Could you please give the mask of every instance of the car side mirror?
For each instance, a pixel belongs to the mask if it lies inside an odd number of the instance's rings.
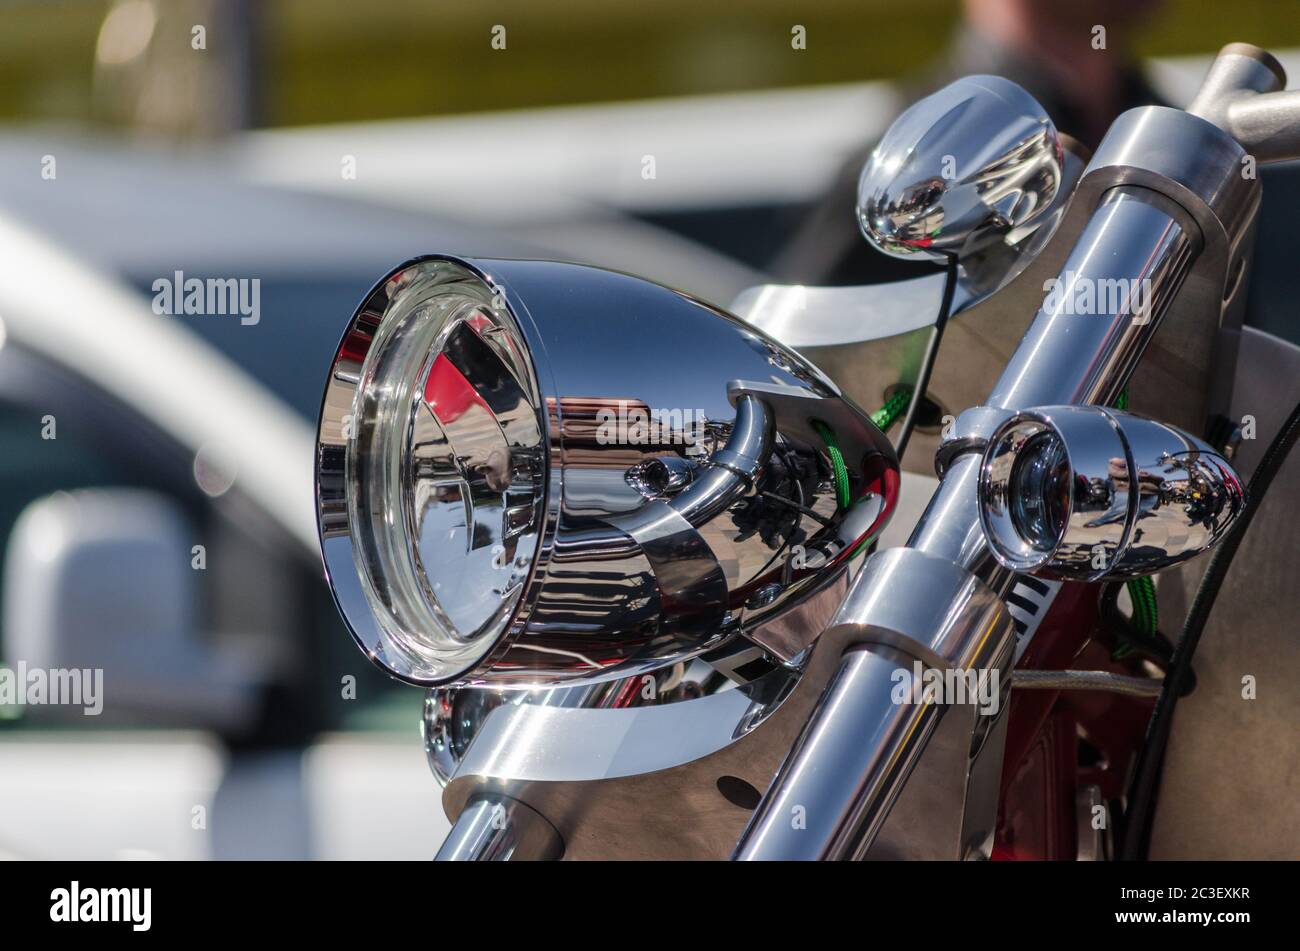
[[[20,514],[6,548],[0,657],[20,695],[21,715],[47,721],[76,722],[142,723],[237,733],[254,724],[259,705],[258,679],[240,664],[202,642],[198,628],[199,587],[191,553],[196,535],[185,514],[168,497],[146,490],[112,488],[59,492],[34,501]]]

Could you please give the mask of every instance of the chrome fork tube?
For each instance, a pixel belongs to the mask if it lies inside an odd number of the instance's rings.
[[[872,724],[872,735],[859,737],[838,729],[804,730],[772,795],[761,804],[757,820],[741,841],[737,859],[819,860],[862,857],[878,833],[899,790],[937,724],[940,710],[936,704],[903,705],[891,701],[894,672],[910,665],[910,659],[895,658],[878,649],[854,649],[846,653],[813,715],[818,722]],[[829,771],[838,777],[835,783],[819,782],[808,771]],[[844,796],[838,783],[853,783],[855,787]]]
[[[436,855],[436,861],[476,861],[553,860],[561,858],[563,845],[559,835],[549,822],[529,806],[503,795],[483,794],[468,803]]]
[[[991,394],[987,404],[1004,409],[1037,405],[1094,403],[1113,399],[1122,389],[1201,248],[1200,234],[1189,214],[1151,189],[1122,185],[1107,192],[1075,246],[1045,303],[1036,317]]]
[[[848,649],[811,717],[741,839],[735,857],[743,860],[864,858],[943,715],[943,707],[924,698],[914,675],[915,667],[997,671],[1010,655],[1009,619],[999,597],[973,575],[949,561],[904,547],[879,552],[862,567],[837,617],[823,637],[834,636],[837,628],[854,628],[869,618],[869,639]],[[946,848],[932,830],[924,830],[903,845],[916,857],[942,858]],[[935,815],[933,825],[945,824],[955,837],[967,837],[961,803],[956,803],[954,822]],[[973,745],[970,735],[958,745],[963,758]],[[910,702],[899,702],[894,692],[901,689]]]
[[[914,658],[937,668],[997,665],[1004,676],[1009,665],[1009,628],[1000,604],[1015,578],[992,559],[979,526],[976,491],[979,457],[969,453],[953,461],[904,550],[880,551],[863,566],[831,627],[857,627],[864,642],[846,653],[810,719],[741,837],[734,857],[745,860],[855,858],[865,856],[945,710],[932,704],[897,704],[889,696],[894,673]],[[1108,401],[1120,392],[1202,247],[1201,234],[1190,217],[1175,204],[1147,189],[1123,185],[1105,193],[1030,327],[987,401],[995,408]],[[978,808],[982,815],[964,815],[949,857],[987,856],[997,796],[967,788],[965,809]],[[1120,280],[1129,292],[1119,306],[1095,306],[1097,289],[1118,290]],[[996,784],[998,774],[985,763],[978,771],[979,782]],[[968,782],[978,776],[971,764],[954,760],[952,768],[967,767]],[[1090,286],[1095,304],[1088,314],[1083,295]]]

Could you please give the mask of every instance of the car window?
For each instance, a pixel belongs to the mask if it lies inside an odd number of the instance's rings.
[[[319,414],[325,368],[329,366],[343,330],[355,309],[381,275],[380,271],[353,274],[253,275],[259,282],[258,301],[259,307],[256,322],[246,322],[237,316],[187,316],[176,320],[212,345],[314,424]],[[150,296],[154,276],[133,276],[131,284]]]
[[[101,670],[104,711],[98,714],[0,702],[2,729],[210,728],[244,745],[299,743],[323,729],[416,730],[421,696],[390,681],[356,650],[336,613],[317,562],[236,490],[212,500],[195,486],[192,453],[120,402],[73,373],[10,344],[0,348],[0,663],[14,673],[33,658],[72,658],[59,668]],[[67,504],[80,505],[68,526],[80,531],[76,518],[93,517],[109,531],[117,524],[123,539],[80,540],[82,561],[40,566],[40,536],[23,513],[64,511]],[[162,530],[151,533],[123,505],[158,519]],[[178,563],[183,568],[151,586],[147,574]],[[95,552],[132,551],[111,565]],[[166,565],[147,569],[148,555],[162,551]],[[37,578],[45,594],[23,588]]]

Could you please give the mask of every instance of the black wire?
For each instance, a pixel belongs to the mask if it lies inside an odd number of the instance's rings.
[[[761,491],[757,494],[763,497],[786,506],[799,513],[815,520],[824,526],[829,526],[833,524],[832,520],[810,508],[778,494],[768,491]]]
[[[895,452],[901,464],[915,421],[920,406],[925,397],[944,331],[949,317],[957,283],[958,258],[949,252],[945,269],[945,285],[939,311],[926,348],[906,414],[903,420],[895,448]],[[879,539],[873,540],[867,550],[868,557],[877,551]]]
[[[1119,644],[1130,647],[1157,662],[1163,670],[1167,670],[1173,659],[1173,643],[1158,629],[1151,635],[1147,635],[1135,626],[1132,619],[1124,614],[1118,607],[1118,595],[1125,586],[1125,582],[1110,582],[1102,585],[1099,601],[1099,614],[1104,627],[1108,628]],[[1189,679],[1182,695],[1188,695],[1195,687],[1194,671],[1189,670]]]
[[[958,260],[955,254],[948,254],[945,272],[945,284],[941,305],[926,348],[913,390],[912,397],[895,446],[896,454],[901,462],[914,426],[919,407],[924,400],[945,327],[949,317],[957,283]]]
[[[1121,860],[1145,860],[1149,850],[1154,805],[1175,708],[1191,669],[1191,661],[1217,596],[1237,551],[1274,478],[1300,435],[1300,405],[1298,403],[1269,446],[1249,483],[1246,505],[1234,529],[1214,553],[1196,592],[1149,725],[1143,747],[1140,751],[1127,797],[1128,806]]]
[[[823,517],[805,506],[805,497],[797,463],[798,457],[790,449],[780,449],[779,453],[798,495],[798,502],[779,495],[768,492],[759,493],[792,508],[793,522],[780,547],[753,577],[763,577],[789,547],[800,530],[801,521],[799,515],[805,513],[826,524],[829,520],[823,521]],[[783,566],[782,585],[790,584],[790,563],[788,557]],[[792,457],[796,463],[791,462]]]

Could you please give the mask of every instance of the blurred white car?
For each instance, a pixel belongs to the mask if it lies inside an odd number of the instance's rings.
[[[102,712],[91,716],[77,706],[5,705],[0,715],[0,854],[30,858],[428,857],[446,828],[417,738],[419,694],[396,690],[355,651],[336,617],[321,575],[311,508],[311,425],[213,347],[150,308],[149,299],[68,255],[32,230],[0,217],[0,253],[8,263],[0,287],[0,535],[5,541],[0,599],[0,658],[10,667],[102,670]]]

